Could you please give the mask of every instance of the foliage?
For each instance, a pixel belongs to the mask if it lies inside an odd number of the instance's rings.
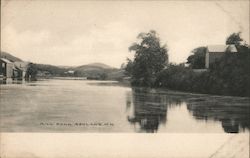
[[[190,68],[185,67],[181,65],[171,65],[166,69],[160,72],[157,77],[156,84],[157,87],[163,87],[171,89],[185,91],[201,93],[214,94],[222,95],[243,96],[250,96],[250,71],[249,67],[250,59],[250,51],[249,46],[239,46],[240,50],[238,53],[228,53],[230,52],[224,54],[221,59],[212,64],[210,70],[203,72],[195,72]]]
[[[185,91],[202,93],[213,94],[225,95],[240,96],[250,96],[250,71],[249,67],[250,59],[250,50],[249,45],[243,45],[239,42],[243,41],[239,33],[232,33],[227,39],[226,44],[235,44],[238,51],[237,53],[231,53],[230,51],[226,51],[224,55],[219,59],[216,62],[212,63],[210,69],[204,72],[195,72],[190,68],[200,68],[201,64],[204,65],[201,61],[205,61],[205,54],[204,47],[200,47],[193,50],[194,54],[188,57],[188,62],[192,66],[188,68],[181,65],[171,65],[166,69],[158,73],[155,86],[159,87],[163,87],[171,89]]]
[[[157,87],[163,87],[175,90],[186,91],[195,92],[206,93],[206,85],[204,84],[204,80],[207,76],[208,74],[205,72],[198,73],[194,72],[191,68],[187,67],[185,67],[182,65],[176,65],[170,64],[169,68],[162,71],[162,72],[158,74],[156,84]]]
[[[27,79],[36,80],[36,77],[38,69],[37,70],[36,64],[30,63],[29,62],[28,66],[25,78]]]
[[[239,33],[233,33],[229,36],[227,37],[226,42],[227,45],[232,44],[236,45],[240,45],[241,41],[243,41],[243,40],[240,36],[241,32],[237,32]]]
[[[188,57],[187,59],[187,63],[191,65],[189,66],[194,69],[204,69],[205,67],[205,61],[206,47],[199,47],[193,50],[192,51],[193,54]]]
[[[125,68],[125,75],[131,76],[133,71],[133,61],[129,59],[127,59],[127,64]]]
[[[139,41],[138,43],[134,43],[129,47],[129,51],[135,51],[134,60],[135,61],[129,60],[125,69],[128,74],[131,75],[132,79],[132,85],[143,86],[151,86],[153,85],[155,81],[156,75],[158,73],[165,68],[168,61],[168,58],[167,49],[165,45],[161,46],[159,37],[158,36],[155,31],[151,31],[147,33],[140,33],[137,38]]]
[[[86,77],[87,79],[96,80],[121,80],[124,76],[120,69],[109,67],[103,64],[105,66],[102,66],[99,62],[97,66],[96,62],[95,65],[90,65],[92,64],[75,67],[60,67],[51,65],[39,64],[32,64],[32,70],[36,70],[36,74],[32,76],[39,77],[63,77]],[[69,71],[74,71],[74,73],[65,73]],[[42,76],[41,76],[40,72],[41,73],[46,73]]]
[[[182,90],[189,90],[189,86],[191,84],[187,82],[190,82],[193,74],[192,71],[192,69],[184,67],[185,66],[179,65],[170,64],[168,68],[160,72],[157,76],[156,84],[154,84],[158,87],[166,87],[171,89]]]
[[[37,69],[37,70],[42,72],[45,71],[49,72],[50,74],[54,76],[58,76],[63,75],[66,70],[67,72],[67,69],[51,65],[39,64],[34,64],[34,65]]]
[[[215,77],[217,81],[221,81],[222,82],[217,84],[218,88],[217,94],[221,94],[233,95],[246,96],[250,96],[250,88],[249,90],[250,84],[250,71],[249,67],[250,59],[250,50],[248,45],[248,47],[244,46],[237,46],[240,47],[240,48],[238,53],[225,53],[223,57],[212,65],[211,68],[210,75]]]

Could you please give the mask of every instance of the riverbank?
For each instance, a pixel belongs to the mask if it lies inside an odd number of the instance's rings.
[[[87,77],[51,77],[50,79],[64,80],[87,80]]]
[[[138,89],[142,89],[147,90],[147,91],[152,93],[155,92],[160,93],[164,93],[170,95],[174,95],[184,97],[205,97],[212,96],[216,98],[221,98],[219,97],[226,98],[232,98],[230,97],[237,98],[248,98],[250,97],[242,96],[236,96],[224,95],[220,95],[204,93],[193,92],[187,91],[183,91],[171,89],[166,88],[162,87],[146,87],[132,86],[130,82],[131,81],[125,80],[123,81],[118,81],[98,83],[98,85],[103,86],[121,86],[134,88]]]

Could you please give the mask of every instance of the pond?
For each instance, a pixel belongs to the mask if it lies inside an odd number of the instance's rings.
[[[1,132],[87,132],[94,133],[92,132],[111,133],[109,132],[132,133],[147,132],[151,133],[155,132],[162,133],[244,133],[249,132],[250,124],[249,118],[250,114],[250,98],[222,96],[217,96],[179,92],[161,89],[133,88],[122,85],[114,81],[67,80],[51,79],[32,82],[1,84],[0,95],[0,106]]]

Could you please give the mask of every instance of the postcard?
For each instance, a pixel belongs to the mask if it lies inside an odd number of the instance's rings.
[[[250,105],[249,70],[250,57],[249,34],[249,1],[245,0],[233,1],[210,1],[200,0],[156,1],[144,0],[140,1],[120,0],[116,1],[102,0],[93,1],[69,0],[1,0],[0,108],[0,158],[61,158],[65,157],[82,158],[100,158],[105,157],[118,158],[225,158],[230,157],[249,158]]]

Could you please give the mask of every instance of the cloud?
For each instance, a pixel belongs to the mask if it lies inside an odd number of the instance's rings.
[[[14,28],[10,26],[6,27],[3,31],[2,38],[2,48],[6,51],[12,53],[17,56],[24,59],[39,63],[43,63],[59,65],[76,65],[87,64],[93,62],[103,62],[118,67],[121,65],[121,61],[125,60],[127,55],[129,55],[127,47],[131,44],[135,34],[131,33],[131,28],[130,28],[121,22],[117,22],[113,23],[110,23],[101,27],[94,26],[89,30],[75,36],[71,41],[65,40],[69,42],[61,42],[64,40],[56,41],[59,35],[51,33],[47,30],[33,31],[28,31],[18,32]],[[123,28],[122,30],[119,28]]]
[[[17,56],[26,59],[33,59],[32,56],[40,49],[42,48],[40,47],[48,42],[49,42],[50,37],[50,33],[46,30],[42,30],[38,32],[28,31],[26,31],[18,33],[17,32],[14,28],[10,26],[6,26],[2,31],[1,38],[1,44],[2,50],[12,53]]]
[[[76,65],[87,64],[93,62],[102,62],[114,66],[119,67],[121,63],[126,61],[126,57],[130,57],[134,54],[128,52],[128,47],[136,40],[136,36],[141,32],[146,32],[152,29],[156,30],[162,40],[162,44],[166,43],[169,49],[170,61],[178,63],[185,62],[191,50],[197,47],[213,44],[224,44],[226,38],[229,34],[239,31],[239,22],[244,29],[242,35],[245,40],[249,43],[249,13],[249,6],[249,2],[219,2],[227,12],[224,11],[213,2],[194,2],[190,3],[178,2],[129,2],[125,1],[101,3],[99,2],[64,2],[56,3],[53,1],[44,1],[31,2],[27,5],[27,9],[23,9],[23,5],[14,1],[11,6],[8,4],[4,14],[5,21],[9,21],[1,31],[1,44],[2,50],[6,51],[23,59],[39,63],[59,65]],[[237,19],[237,23],[231,19],[233,18]],[[229,17],[227,13],[231,13]]]

